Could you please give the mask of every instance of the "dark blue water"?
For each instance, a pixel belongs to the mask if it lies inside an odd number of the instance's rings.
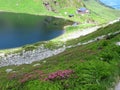
[[[59,36],[64,33],[63,27],[70,22],[62,19],[52,17],[44,16],[38,16],[23,14],[6,13],[0,13],[0,49],[5,49],[18,47],[28,44],[37,43],[35,42],[50,40]]]
[[[116,9],[120,9],[120,0],[99,0],[106,5]]]

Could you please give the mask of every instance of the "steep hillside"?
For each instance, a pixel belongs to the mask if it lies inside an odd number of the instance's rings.
[[[85,6],[84,5],[82,1],[83,0],[73,0],[75,1],[71,0],[65,0],[67,1],[63,0],[43,0],[43,3],[48,10],[50,11],[57,12],[55,13],[59,12],[59,14],[61,10],[66,9],[72,9],[77,8]]]
[[[77,21],[84,24],[85,23],[92,24],[90,23],[94,24],[98,24],[107,22],[116,18],[120,15],[120,12],[116,11],[118,10],[111,9],[102,5],[96,0],[11,0],[13,1],[7,0],[0,0],[0,10],[3,11],[10,12],[21,13],[25,13],[37,15],[48,15],[53,16],[60,17],[73,20],[73,21]],[[90,12],[89,14],[81,15],[80,14],[76,14],[76,10],[81,7],[86,7]],[[75,17],[73,17],[71,18],[67,16],[71,14],[75,15],[73,16]],[[93,23],[94,22],[96,23]]]
[[[40,90],[38,89],[45,90],[111,90],[108,88],[114,88],[116,82],[118,77],[120,76],[120,47],[118,43],[120,42],[120,27],[120,22],[118,22],[114,24],[113,25],[102,28],[92,34],[82,37],[80,41],[74,40],[71,42],[76,44],[83,40],[83,43],[89,42],[90,40],[94,40],[99,36],[96,41],[88,44],[85,44],[71,48],[67,49],[67,50],[60,54],[44,60],[42,61],[35,62],[29,65],[23,64],[25,65],[15,66],[9,66],[0,68],[0,89],[3,90]],[[105,35],[102,39],[98,39],[103,35]],[[111,32],[115,34],[110,34]],[[115,33],[118,32],[119,32],[119,33]],[[93,36],[92,38],[90,37]]]

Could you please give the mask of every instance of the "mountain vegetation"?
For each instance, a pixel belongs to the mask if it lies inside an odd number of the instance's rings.
[[[99,36],[105,35],[105,36],[101,41],[98,37],[98,40],[94,42],[87,44],[74,47],[66,49],[64,52],[49,58],[40,61],[34,62],[31,64],[25,64],[18,66],[11,66],[1,67],[0,70],[0,90],[112,90],[118,81],[118,80],[120,76],[120,45],[116,44],[120,41],[120,33],[114,34],[111,35],[110,33],[120,32],[120,22],[115,22],[117,23],[111,24],[108,26],[102,27],[98,30],[93,33],[71,40],[65,42],[65,45],[68,46],[73,45],[77,45],[79,42],[84,43],[90,40],[92,40]],[[71,20],[75,22],[79,22],[79,25],[75,27],[71,27],[65,28],[69,31],[77,30],[82,28],[86,28],[85,24],[88,27],[102,25],[105,23],[107,23],[112,20],[117,19],[120,15],[120,11],[112,9],[108,7],[106,7],[98,2],[98,0],[0,0],[0,10],[4,12],[25,13],[35,15],[45,15],[57,17],[66,19]],[[76,14],[76,10],[81,7],[86,7],[90,12],[91,13],[82,15],[80,14]],[[7,69],[12,69],[12,71],[10,72],[6,72]],[[74,15],[74,17],[69,17],[70,13]],[[53,43],[49,45],[54,47]]]

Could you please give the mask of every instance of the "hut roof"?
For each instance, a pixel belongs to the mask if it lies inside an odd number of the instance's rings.
[[[83,12],[87,10],[85,7],[82,7],[78,9],[78,10]]]

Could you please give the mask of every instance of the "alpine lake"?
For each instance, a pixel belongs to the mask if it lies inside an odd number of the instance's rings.
[[[53,17],[49,16],[42,16],[34,15],[19,13],[4,12],[0,12],[0,49],[6,49],[20,47],[29,44],[31,44],[42,41],[47,41],[55,38],[63,34],[64,34],[65,30],[64,31],[64,26],[69,25],[70,25],[74,22],[60,18]]]

